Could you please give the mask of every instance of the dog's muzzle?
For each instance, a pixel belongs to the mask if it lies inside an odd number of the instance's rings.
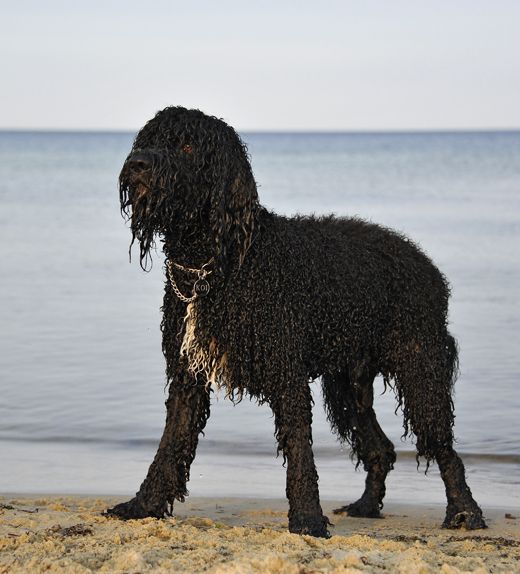
[[[136,152],[129,157],[125,163],[122,172],[122,181],[126,181],[127,185],[132,189],[132,193],[133,201],[137,200],[147,193],[151,173],[152,161],[148,156],[142,153]]]

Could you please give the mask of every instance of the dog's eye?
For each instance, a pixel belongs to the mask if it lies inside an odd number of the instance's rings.
[[[189,144],[185,143],[183,147],[183,150],[187,152],[191,152],[193,151],[193,147]]]

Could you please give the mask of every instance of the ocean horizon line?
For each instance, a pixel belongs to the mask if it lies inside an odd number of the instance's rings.
[[[318,129],[277,130],[263,129],[236,129],[237,133],[243,135],[247,134],[270,135],[304,135],[308,136],[317,135],[409,135],[418,134],[422,135],[477,134],[520,134],[520,127],[510,128],[499,128],[489,127],[487,128],[438,128],[366,129],[340,129],[336,130]],[[97,135],[110,134],[136,134],[140,128],[131,129],[85,128],[17,128],[0,127],[0,134],[79,134]]]

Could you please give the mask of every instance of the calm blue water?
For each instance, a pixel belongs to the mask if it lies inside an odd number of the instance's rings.
[[[152,459],[163,428],[165,392],[159,325],[163,283],[160,252],[149,274],[127,260],[130,234],[119,214],[117,176],[132,143],[133,133],[46,133],[0,132],[0,492],[135,493]],[[262,202],[280,213],[312,212],[357,215],[405,232],[425,249],[451,281],[453,292],[450,319],[461,348],[461,374],[456,390],[458,452],[465,454],[470,485],[480,504],[520,507],[520,132],[489,133],[345,134],[246,134]],[[270,410],[245,401],[235,408],[220,394],[192,469],[191,495],[284,496],[284,470],[276,454]],[[417,473],[410,442],[401,442],[401,418],[394,415],[394,399],[389,392],[376,400],[380,423],[402,453],[388,483],[387,499],[443,503],[442,484],[435,470],[426,476]],[[322,497],[352,500],[360,494],[364,479],[328,430],[317,385],[314,436]]]

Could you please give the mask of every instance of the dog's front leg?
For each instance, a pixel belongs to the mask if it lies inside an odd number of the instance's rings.
[[[329,537],[328,527],[329,521],[323,514],[319,499],[318,478],[312,448],[312,401],[309,386],[306,382],[298,387],[285,389],[270,400],[270,404],[275,416],[276,436],[278,443],[278,449],[283,452],[284,460],[287,466],[286,492],[289,503],[289,511],[288,515],[290,532],[301,534],[307,534],[318,537]]]
[[[195,455],[199,437],[205,426],[210,412],[210,390],[204,385],[196,385],[191,377],[187,376],[180,386],[172,382],[166,403],[167,412],[165,429],[155,458],[139,491],[133,499],[107,510],[107,514],[125,519],[140,518],[151,516],[160,518],[171,512],[174,500],[183,501],[188,493],[186,486],[189,477],[190,467]]]

